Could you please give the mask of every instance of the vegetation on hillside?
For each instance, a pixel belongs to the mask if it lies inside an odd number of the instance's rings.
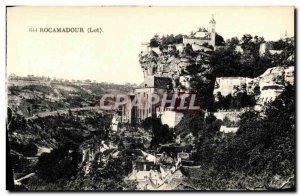
[[[164,35],[161,37],[157,34],[152,38],[150,40],[150,47],[159,47],[161,49],[167,49],[169,44],[179,44],[183,42],[183,35],[179,34],[174,36],[173,34],[169,35]]]
[[[284,51],[280,54],[271,55],[267,50],[266,54],[261,56],[259,53],[260,44],[265,42],[263,37],[253,36],[247,34],[242,37],[241,41],[235,37],[227,40],[226,47],[222,47],[218,49],[211,55],[210,60],[210,64],[213,69],[213,74],[217,77],[248,77],[253,78],[258,76],[262,74],[269,68],[277,66],[285,66],[294,65],[294,61],[287,61],[287,58],[291,55],[293,55],[293,51],[294,47],[292,43],[289,43],[282,40],[273,43],[278,43],[279,46],[274,48],[284,49],[282,50]],[[241,53],[235,48],[239,46],[243,49],[243,53]]]
[[[264,117],[259,113],[251,111],[242,115],[239,129],[236,135],[229,134],[224,137],[218,130],[218,121],[213,117],[207,117],[205,120],[205,127],[199,125],[198,129],[200,130],[196,153],[194,155],[194,160],[200,164],[204,174],[197,176],[196,174],[192,175],[198,179],[196,186],[208,189],[218,190],[231,188],[234,189],[252,189],[259,188],[264,189],[281,188],[285,183],[289,187],[294,187],[295,157],[295,86],[288,86],[284,93],[277,98],[273,103],[268,106]],[[209,181],[214,178],[214,182]],[[190,182],[195,183],[192,179]]]
[[[267,52],[263,57],[259,53],[259,45],[265,41],[262,37],[244,35],[241,40],[233,38],[224,42],[223,37],[217,37],[219,45],[226,45],[212,52],[194,51],[190,43],[185,46],[181,55],[188,57],[189,64],[183,72],[191,77],[190,82],[193,92],[197,95],[196,102],[200,104],[201,110],[185,114],[179,125],[172,129],[162,124],[161,119],[155,116],[144,119],[140,126],[132,128],[128,125],[120,126],[131,134],[141,128],[146,133],[151,133],[151,143],[149,148],[141,144],[130,144],[130,149],[156,150],[159,146],[175,142],[175,137],[190,134],[193,139],[187,146],[194,146],[191,158],[194,165],[200,165],[200,169],[182,169],[183,174],[188,177],[183,180],[200,190],[239,190],[285,188],[285,183],[294,188],[295,153],[295,86],[288,85],[285,90],[275,101],[268,105],[265,113],[259,113],[252,111],[245,112],[238,123],[239,129],[236,134],[231,133],[225,134],[219,131],[223,122],[210,113],[219,109],[239,109],[255,106],[255,93],[250,95],[243,91],[238,91],[233,95],[223,96],[218,93],[216,102],[213,93],[216,77],[257,77],[270,67],[291,65],[293,61],[287,61],[287,57],[293,54],[293,45],[281,40],[273,43],[275,49],[283,49],[284,53],[272,55]],[[15,175],[21,178],[23,174],[34,172],[34,176],[23,182],[32,190],[134,190],[136,183],[129,184],[124,182],[124,177],[131,172],[134,153],[130,152],[124,153],[125,146],[124,141],[125,131],[114,139],[115,144],[119,153],[119,157],[109,157],[105,163],[98,157],[88,163],[91,171],[86,176],[84,172],[84,166],[81,162],[82,155],[80,151],[80,145],[89,140],[96,143],[113,141],[109,134],[112,116],[87,111],[73,112],[69,109],[67,114],[58,114],[53,116],[28,118],[18,114],[12,115],[8,128],[11,149]],[[77,85],[69,83],[57,83],[45,87],[37,85],[25,86],[9,86],[10,95],[20,96],[28,93],[36,96],[24,99],[30,104],[38,106],[43,103],[53,104],[50,110],[65,109],[74,107],[95,106],[104,93],[130,91],[135,86],[128,84],[124,86],[106,83],[85,85]],[[182,43],[182,35],[168,35],[160,37],[156,34],[150,41],[150,46],[165,49],[171,44],[177,44]],[[61,101],[49,102],[44,98],[51,93],[55,96],[61,96]],[[51,151],[37,155],[43,148],[51,149]],[[169,51],[173,56],[178,57],[178,52]],[[243,54],[237,50],[239,46],[243,49]],[[157,60],[160,55],[155,54],[153,58]]]

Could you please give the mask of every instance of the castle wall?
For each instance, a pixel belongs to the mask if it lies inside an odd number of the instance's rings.
[[[212,41],[211,39],[203,39],[191,38],[183,37],[183,43],[184,45],[191,44],[191,45],[194,44],[203,45],[204,43],[208,43],[208,44],[213,46],[215,45]]]
[[[238,77],[219,77],[221,78],[217,78],[216,81],[215,85],[214,94],[215,95],[219,92],[220,92],[222,96],[226,96],[235,92],[235,87],[240,87],[245,84],[246,84],[251,80],[250,78]]]
[[[282,86],[282,89],[276,89],[278,90],[272,89],[266,90],[262,90],[258,100],[257,103],[261,105],[264,105],[275,100],[283,91],[284,86],[283,88]]]
[[[269,50],[269,51],[271,55],[278,54],[280,54],[284,51],[282,50]]]
[[[212,51],[212,49],[205,47],[201,45],[196,44],[192,44],[193,51],[204,50],[205,52],[208,51]]]
[[[226,95],[232,94],[236,91],[235,89],[236,85],[241,90],[242,85],[246,85],[247,93],[253,92],[255,86],[260,86],[260,94],[256,103],[260,105],[265,105],[266,103],[274,101],[283,91],[285,83],[289,82],[290,84],[294,84],[294,66],[291,66],[285,69],[282,67],[273,67],[266,70],[263,74],[258,77],[253,79],[249,78],[237,77],[224,77],[216,78],[214,93],[215,97],[219,91],[223,96],[228,96]]]

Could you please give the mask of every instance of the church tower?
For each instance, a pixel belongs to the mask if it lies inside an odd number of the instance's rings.
[[[216,21],[214,19],[214,15],[212,15],[212,18],[209,23],[209,31],[211,35],[211,44],[214,48],[215,50],[215,44],[216,46],[215,42],[216,32]]]

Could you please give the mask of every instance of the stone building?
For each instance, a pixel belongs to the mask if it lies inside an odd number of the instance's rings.
[[[280,54],[284,51],[282,50],[280,50],[274,49],[273,44],[269,42],[265,42],[260,44],[259,52],[260,56],[263,56],[267,53],[265,52],[269,52],[271,55]]]
[[[141,45],[142,52],[148,52],[153,51],[157,54],[159,55],[165,52],[166,53],[169,51],[174,49],[179,51],[181,53],[186,45],[189,44],[191,45],[194,51],[200,50],[204,50],[205,52],[215,50],[216,48],[216,20],[215,22],[213,15],[212,18],[209,23],[209,27],[207,28],[203,27],[199,27],[195,32],[191,32],[191,34],[189,35],[184,35],[183,38],[183,42],[181,43],[168,46],[168,49],[164,50],[160,50],[160,48],[158,47],[152,47],[151,48],[150,43],[146,43],[144,41]]]
[[[134,121],[136,122],[140,122],[148,117],[150,117],[154,115],[155,114],[163,112],[164,108],[158,107],[160,106],[150,105],[150,104],[148,100],[151,100],[153,93],[162,97],[164,94],[172,91],[172,82],[171,78],[165,77],[152,76],[148,76],[144,78],[144,82],[137,87],[134,91],[134,94],[130,95],[130,99],[126,105],[125,103],[122,107],[122,122],[126,122],[131,123]],[[140,102],[142,107],[137,106],[139,101]]]
[[[133,95],[130,95],[130,99],[128,104],[122,106],[122,118],[121,122],[129,123],[140,122],[148,117],[155,115],[162,118],[163,123],[168,124],[171,128],[176,126],[184,114],[174,110],[166,110],[166,106],[165,108],[153,106],[149,106],[148,100],[154,94],[162,96],[166,93],[179,95],[181,91],[187,93],[191,90],[190,81],[190,76],[186,75],[188,65],[196,59],[183,53],[184,48],[187,44],[191,44],[193,51],[199,51],[198,58],[204,59],[210,55],[204,52],[210,52],[215,49],[216,43],[216,22],[212,16],[212,18],[209,23],[209,28],[197,28],[199,29],[188,36],[183,36],[183,40],[182,43],[170,44],[166,48],[150,47],[150,43],[142,43],[142,51],[139,55],[139,60],[144,76],[144,82],[139,87],[135,89]],[[136,100],[141,100],[143,107],[136,107]],[[157,35],[158,42],[160,41]]]
[[[206,44],[211,45],[214,49],[216,45],[216,22],[214,19],[214,17],[213,16],[209,23],[209,27],[208,29],[204,28],[197,28],[199,29],[195,32],[192,32],[190,36],[184,36],[183,39],[183,43],[184,45],[188,44],[195,45],[194,47],[196,47],[196,45],[201,46],[204,44]]]
[[[161,118],[162,125],[163,124],[165,124],[169,126],[169,128],[175,128],[176,124],[177,126],[179,122],[180,122],[184,115],[182,112],[175,111],[171,108],[169,107],[162,113]]]

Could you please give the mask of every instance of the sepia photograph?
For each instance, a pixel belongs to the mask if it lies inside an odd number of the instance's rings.
[[[194,7],[119,6],[6,6],[6,13],[6,156],[6,179],[11,179],[13,186],[8,190],[18,192],[50,191],[125,192],[226,192],[230,191],[257,192],[296,191],[296,98],[295,29],[296,11],[294,6]]]

